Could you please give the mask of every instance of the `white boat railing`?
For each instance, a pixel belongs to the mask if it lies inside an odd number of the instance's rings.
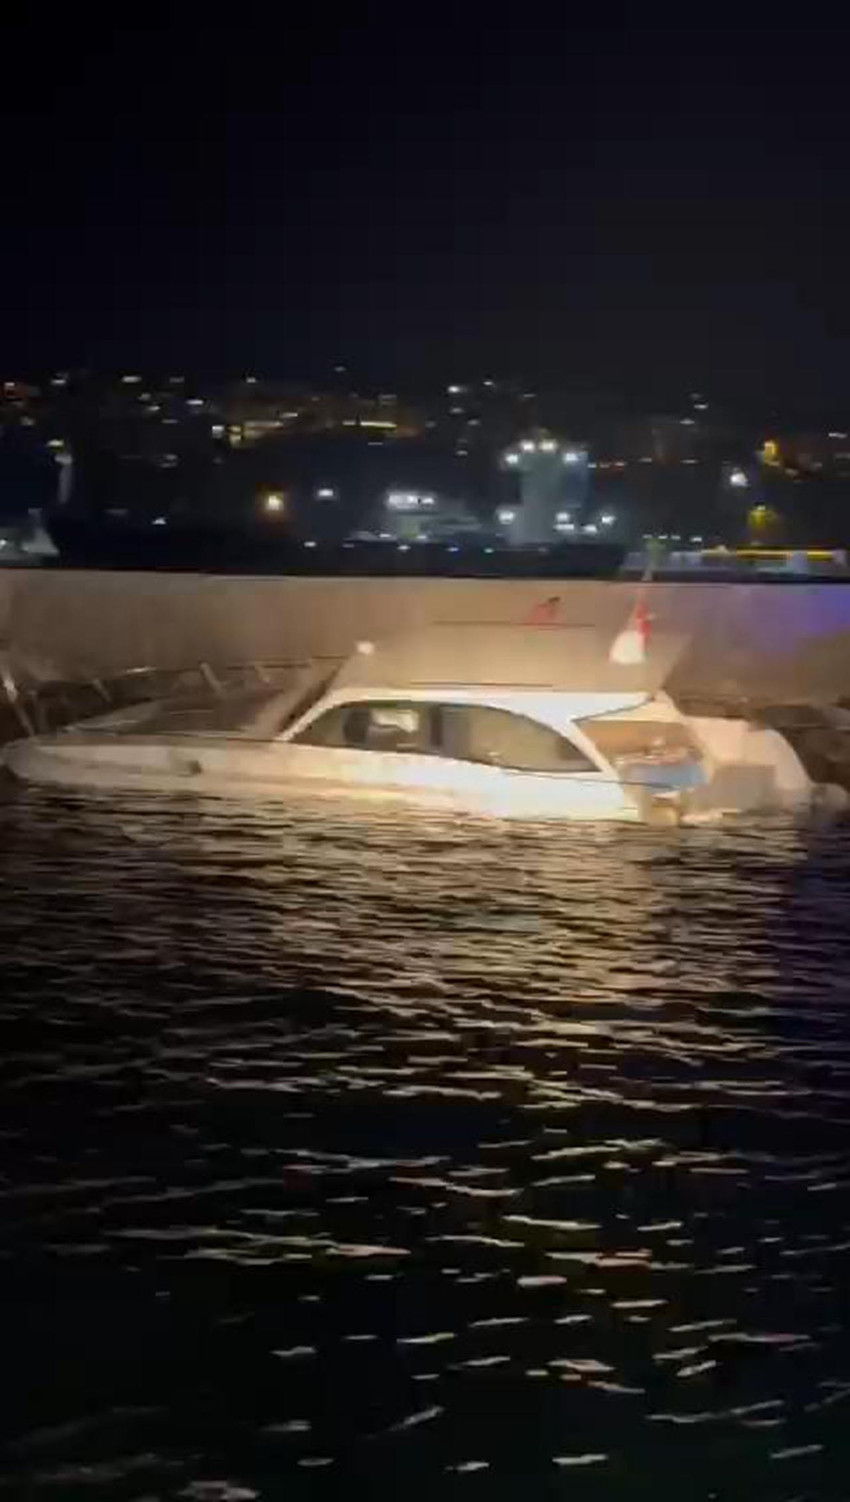
[[[161,699],[176,705],[202,705],[256,689],[286,688],[289,680],[298,672],[326,664],[329,671],[343,660],[338,657],[317,657],[309,659],[264,659],[235,664],[215,664],[206,660],[176,668],[136,667],[115,674],[36,682],[25,680],[0,659],[0,741],[46,734],[107,712]]]

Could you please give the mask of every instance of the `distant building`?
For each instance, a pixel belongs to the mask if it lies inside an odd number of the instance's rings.
[[[502,468],[517,476],[517,504],[501,508],[499,519],[510,540],[522,544],[543,544],[580,531],[589,493],[589,463],[587,450],[580,446],[561,442],[547,434],[539,432],[516,443],[502,455]]]
[[[289,434],[301,436],[340,431],[356,431],[383,441],[421,436],[425,429],[425,420],[391,391],[365,396],[357,392],[335,389],[319,391],[286,383],[266,382],[254,377],[248,377],[225,388],[217,394],[217,407],[221,414],[228,444],[232,447],[248,446]]]
[[[850,431],[839,429],[794,431],[781,433],[765,440],[759,452],[760,461],[766,467],[784,469],[787,474],[819,475],[844,479],[850,478]]]

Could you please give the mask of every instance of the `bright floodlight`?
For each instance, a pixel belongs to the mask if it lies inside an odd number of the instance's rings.
[[[279,493],[270,493],[266,496],[265,505],[266,511],[272,513],[279,513],[283,511],[284,507],[284,497]]]
[[[743,469],[737,468],[730,471],[729,480],[730,485],[736,488],[746,488],[750,485],[748,477]]]

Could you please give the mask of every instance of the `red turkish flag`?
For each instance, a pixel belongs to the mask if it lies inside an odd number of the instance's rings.
[[[609,654],[609,660],[624,666],[633,666],[645,661],[651,629],[651,616],[643,601],[639,599],[625,627],[613,641]]]

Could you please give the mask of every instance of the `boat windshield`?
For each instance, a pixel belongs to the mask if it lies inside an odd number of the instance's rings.
[[[674,766],[700,759],[699,749],[687,726],[679,721],[660,721],[648,719],[616,719],[608,717],[594,717],[577,722],[582,731],[613,766],[622,769],[635,765]]]

